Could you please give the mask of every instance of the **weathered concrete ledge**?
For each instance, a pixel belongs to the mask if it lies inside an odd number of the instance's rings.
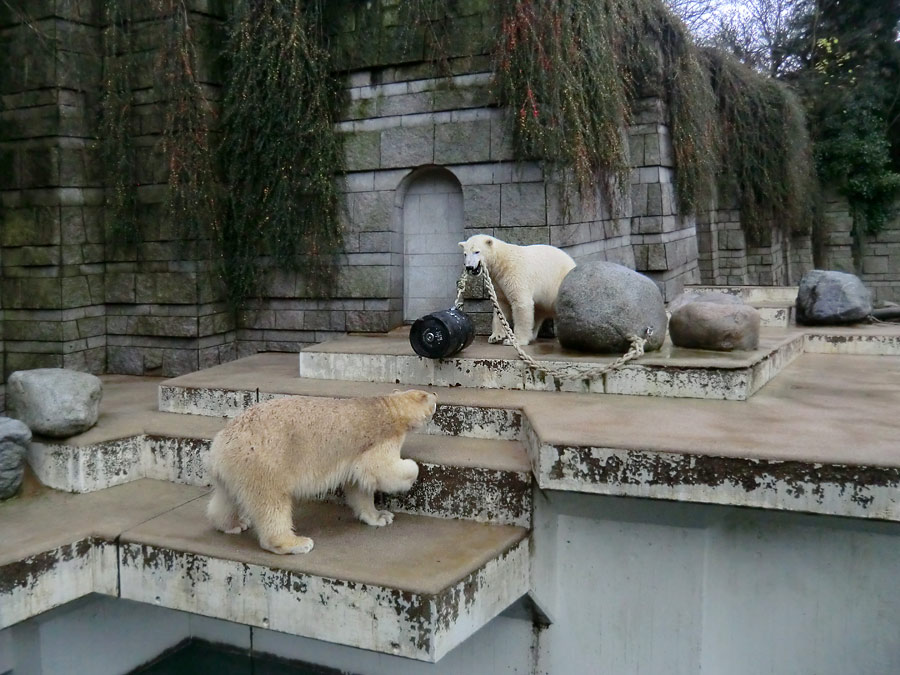
[[[526,453],[518,441],[496,441],[458,437],[433,437],[410,435],[402,453],[420,463],[420,474],[411,491],[401,495],[378,495],[382,507],[406,513],[524,526],[531,526],[532,476]],[[146,478],[202,487],[210,485],[205,463],[211,442],[211,435],[205,437],[169,436],[153,433],[122,439],[82,444],[56,444],[38,441],[29,445],[28,461],[40,481],[46,486],[69,492],[88,493]]]
[[[725,400],[746,400],[803,351],[803,335],[793,332],[767,335],[754,352],[719,353],[680,349],[667,342],[661,351],[646,354],[640,360],[593,380],[559,380],[530,369],[509,346],[488,345],[484,338],[479,338],[459,356],[441,360],[426,359],[410,353],[407,329],[399,329],[386,335],[350,336],[307,348],[299,355],[299,375],[304,378],[327,380],[346,380],[414,385],[601,394],[618,394]],[[540,341],[525,349],[549,369],[571,366],[592,367],[611,362],[615,357],[588,356],[565,350],[555,341]]]
[[[256,389],[229,389],[191,384],[180,384],[188,375],[165,382],[159,386],[159,408],[161,412],[218,417],[233,417],[256,403],[274,398],[293,395],[308,395],[297,392],[267,392]],[[435,414],[425,429],[425,433],[485,439],[517,440],[521,430],[521,414],[515,409],[461,405],[439,402]],[[352,396],[347,390],[327,394],[339,398]],[[363,391],[356,395],[378,395]],[[318,393],[309,395],[324,395]]]
[[[804,350],[808,353],[843,355],[892,356],[900,356],[900,324],[876,324],[863,331],[851,328],[826,328],[808,329],[805,338]]]
[[[260,550],[250,532],[235,537],[215,532],[205,523],[203,490],[153,481],[143,481],[88,495],[69,495],[49,492],[0,505],[0,629],[90,593],[102,593],[247,624],[428,661],[437,660],[530,590],[529,542],[524,528],[400,515],[389,528],[368,528],[329,503],[300,508],[295,525],[318,543],[312,553],[302,556],[279,556]]]
[[[761,508],[900,522],[900,468],[813,463],[671,453],[590,446],[552,446],[535,440],[530,449],[539,487],[543,489]]]
[[[481,405],[496,406],[502,402],[516,407],[501,415],[498,408],[489,407],[490,419],[476,418],[478,434],[520,438],[527,448],[539,487],[593,493],[643,496],[690,501],[806,511],[831,515],[892,519],[897,517],[892,500],[893,468],[900,467],[900,452],[893,418],[900,407],[900,389],[895,384],[900,361],[894,357],[839,356],[806,354],[796,359],[748,401],[699,401],[687,399],[455,388],[441,388],[438,399],[451,410],[482,410]],[[219,374],[187,375],[164,384],[195,389],[190,398],[213,415],[215,398],[206,398],[202,388],[221,389],[223,382],[238,381],[247,386],[239,374],[289,362],[291,355],[263,355],[219,368]],[[257,379],[261,386],[303,391],[327,385],[332,396],[389,389],[390,384],[316,381],[290,377],[282,373]],[[582,460],[605,453],[624,466],[659,466],[659,474],[634,470],[621,479],[608,468],[600,472],[579,469]],[[667,467],[678,467],[685,480],[665,482]],[[711,465],[724,470],[708,478]],[[453,416],[454,420],[474,424],[470,418]],[[441,423],[449,434],[459,431]]]
[[[250,536],[224,537],[209,532],[202,519],[203,502],[185,506],[122,534],[121,591],[123,597],[261,627],[433,662],[529,590],[529,552],[525,529],[399,515],[390,528],[369,528],[331,504],[315,504],[295,516],[295,530],[314,539],[317,547],[306,556],[277,556],[261,551]]]
[[[750,285],[744,286],[685,285],[685,292],[702,293],[719,293],[738,296],[747,304],[759,305],[790,304],[795,303],[798,293],[798,286],[754,286]]]
[[[206,490],[154,481],[143,481],[133,486],[125,486],[89,495],[72,495],[43,490],[35,495],[13,499],[0,504],[0,629],[67,603],[90,593],[118,595],[118,567],[116,539],[122,531],[205,494]]]

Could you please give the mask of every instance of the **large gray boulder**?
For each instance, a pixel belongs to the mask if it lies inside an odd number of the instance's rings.
[[[801,278],[796,305],[797,323],[812,325],[821,324],[826,325],[858,322],[872,313],[872,295],[859,278],[851,274],[834,271],[812,270]]]
[[[556,328],[558,338],[563,347],[593,353],[625,353],[630,347],[629,335],[644,336],[648,326],[653,332],[645,347],[646,351],[659,350],[665,339],[667,318],[662,295],[654,282],[647,277],[624,266],[609,262],[595,261],[580,264],[565,277],[561,285],[556,304]]]
[[[25,424],[18,420],[0,416],[0,499],[6,499],[14,495],[18,490],[23,480],[27,445],[31,438],[31,432]]]
[[[8,380],[6,401],[8,414],[22,421],[36,433],[53,437],[65,437],[80,433],[90,428],[97,422],[102,394],[102,384],[99,378],[91,374],[60,368],[47,368],[12,372]]]
[[[672,313],[669,324],[669,335],[673,344],[680,347],[720,351],[745,350],[754,350],[758,346],[761,317],[758,310],[745,304],[698,301],[685,304]]]

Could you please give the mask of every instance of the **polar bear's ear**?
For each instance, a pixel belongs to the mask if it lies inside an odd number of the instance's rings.
[[[493,246],[494,240],[491,238],[486,238],[485,242],[487,246]]]
[[[460,247],[464,247],[466,242],[462,241],[461,241],[457,243]]]

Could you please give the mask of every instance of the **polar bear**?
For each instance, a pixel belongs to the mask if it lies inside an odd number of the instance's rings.
[[[497,292],[498,302],[507,318],[511,317],[514,335],[521,346],[527,345],[535,339],[544,320],[555,317],[555,303],[562,280],[576,265],[573,259],[561,249],[547,245],[520,246],[508,243],[491,236],[479,234],[459,243],[465,255],[465,267],[473,274],[477,274],[483,264],[487,269]],[[495,309],[489,342],[510,344]]]
[[[213,439],[208,462],[214,490],[206,511],[214,528],[230,534],[240,533],[253,524],[262,548],[278,554],[306,553],[313,548],[313,540],[292,532],[293,499],[318,497],[341,486],[348,504],[359,519],[372,526],[386,526],[394,520],[392,512],[376,510],[373,497],[375,491],[394,493],[410,490],[419,473],[415,461],[401,458],[400,449],[408,431],[425,423],[436,411],[436,394],[411,390],[378,397],[343,399],[311,397],[288,397],[271,400],[251,407],[227,424]]]

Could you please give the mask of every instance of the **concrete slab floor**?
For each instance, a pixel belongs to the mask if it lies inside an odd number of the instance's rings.
[[[238,535],[228,535],[212,530],[205,517],[206,499],[198,499],[122,532],[120,542],[137,543],[277,569],[431,595],[447,588],[519,542],[528,532],[524,528],[409,515],[397,513],[393,525],[379,528],[370,527],[355,518],[349,508],[343,505],[323,502],[303,502],[295,508],[294,524],[297,534],[311,537],[316,545],[309,554],[284,556],[262,551],[252,530]]]
[[[76,495],[49,490],[0,503],[0,566],[73,542],[92,537],[113,541],[141,544],[302,573],[429,594],[436,593],[459,580],[520,541],[527,533],[526,528],[399,514],[392,525],[375,529],[357,520],[346,505],[323,502],[302,502],[295,507],[295,531],[313,539],[317,546],[308,555],[282,556],[262,551],[252,530],[237,536],[215,531],[204,517],[209,489],[151,480],[140,480],[88,494]]]
[[[0,566],[4,565],[53,548],[91,537],[112,541],[124,531],[206,494],[209,489],[151,480],[141,480],[85,495],[76,495],[48,489],[30,489],[26,494],[0,503]]]

